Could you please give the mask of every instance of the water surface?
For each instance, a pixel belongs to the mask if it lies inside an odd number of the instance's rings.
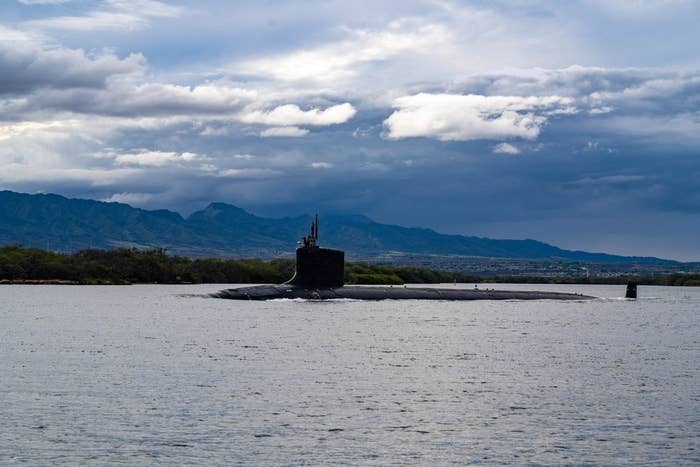
[[[598,296],[604,300],[573,302],[488,302],[388,301],[378,302],[230,301],[187,296],[216,291],[223,286],[0,286],[0,464],[46,465],[103,464],[349,464],[501,464],[505,463],[584,464],[698,464],[700,434],[700,288],[639,287],[640,300],[623,301],[624,286],[492,286],[497,288],[559,290]]]

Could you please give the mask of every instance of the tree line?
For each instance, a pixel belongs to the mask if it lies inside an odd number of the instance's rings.
[[[213,258],[195,259],[167,254],[165,250],[121,249],[108,250],[88,249],[68,254],[18,246],[0,247],[0,281],[28,281],[57,280],[85,284],[180,283],[281,283],[291,278],[294,272],[294,261],[289,259],[276,259],[267,261],[256,259],[219,259]],[[470,274],[409,267],[346,263],[344,280],[349,284],[373,284],[398,285],[406,283],[477,283],[482,282],[594,284],[623,284],[631,280],[645,285],[700,286],[700,274],[680,274],[645,276],[584,277],[568,276],[545,277],[541,276],[478,276]]]

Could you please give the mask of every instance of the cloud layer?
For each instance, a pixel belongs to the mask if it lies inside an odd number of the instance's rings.
[[[83,49],[46,48],[35,42],[25,39],[7,40],[0,40],[0,95],[25,94],[41,88],[56,90],[78,88],[103,88],[111,77],[141,72],[145,63],[144,57],[138,53],[133,53],[122,59],[108,51],[89,56]],[[0,38],[10,36],[14,32],[0,29]]]
[[[45,191],[189,211],[214,200],[227,201],[277,216],[313,209],[364,213],[389,222],[430,226],[449,232],[521,238],[527,235],[568,247],[700,258],[696,243],[681,233],[700,229],[700,173],[697,150],[700,140],[700,65],[693,45],[700,42],[696,21],[700,8],[697,2],[604,2],[596,0],[505,2],[317,2],[248,2],[124,0],[77,1],[25,0],[0,5],[0,188],[28,191]],[[674,219],[669,246],[658,241],[660,233],[644,224],[663,225],[662,219]],[[657,251],[633,250],[646,242]]]

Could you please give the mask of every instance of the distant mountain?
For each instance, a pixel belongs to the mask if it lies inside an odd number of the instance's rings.
[[[165,210],[142,210],[125,204],[66,198],[55,194],[25,194],[0,190],[0,245],[18,244],[60,251],[73,251],[90,247],[107,248],[125,247],[166,248],[169,252],[189,256],[250,257],[267,258],[292,255],[299,238],[307,233],[312,217],[304,216],[277,219],[258,217],[238,207],[223,203],[213,203],[185,219],[177,213]],[[320,239],[323,246],[343,248],[351,258],[398,252],[410,254],[475,256],[481,257],[560,260],[614,263],[674,263],[668,260],[646,257],[629,257],[565,250],[536,240],[501,240],[459,235],[444,235],[429,229],[380,224],[364,216],[329,216],[321,218]]]

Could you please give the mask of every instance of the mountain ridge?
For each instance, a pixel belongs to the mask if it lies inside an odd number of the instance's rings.
[[[127,247],[164,248],[173,253],[188,256],[251,257],[271,258],[292,255],[299,238],[307,233],[312,216],[273,218],[260,217],[234,205],[215,201],[186,217],[166,209],[150,210],[136,208],[124,203],[69,198],[55,194],[27,194],[0,190],[0,244],[19,244],[63,251],[73,251],[89,247],[108,248]],[[439,233],[427,228],[382,224],[362,215],[326,215],[322,221],[321,240],[324,246],[344,249],[349,257],[394,252],[431,255],[453,255],[495,258],[567,260],[596,262],[661,263],[671,264],[678,262],[654,257],[623,256],[564,249],[534,239],[512,240]]]

